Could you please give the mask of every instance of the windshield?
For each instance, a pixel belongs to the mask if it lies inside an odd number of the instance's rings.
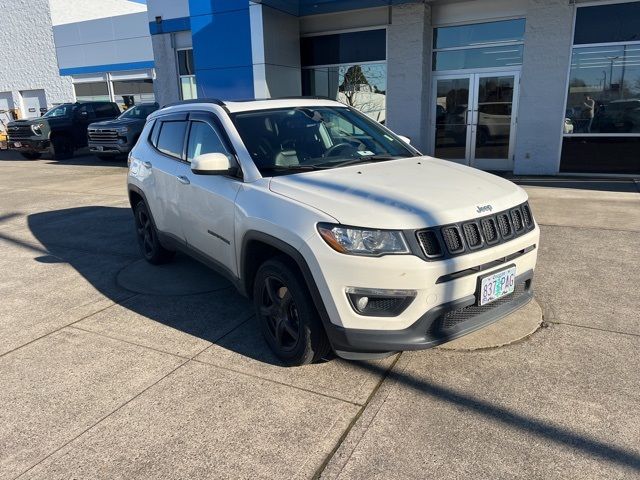
[[[73,104],[63,104],[53,108],[45,113],[43,117],[47,118],[56,117],[63,117],[70,116],[73,108]]]
[[[349,164],[389,160],[417,155],[416,151],[407,146],[394,135],[389,133],[378,124],[365,116],[345,107],[293,107],[287,108],[236,113],[232,117],[238,131],[254,162],[263,175],[272,175],[275,171],[292,173],[296,171],[320,168],[335,168]]]
[[[149,115],[158,109],[158,105],[138,105],[131,107],[121,114],[118,118],[121,119],[127,118],[136,119],[146,119],[148,115]]]

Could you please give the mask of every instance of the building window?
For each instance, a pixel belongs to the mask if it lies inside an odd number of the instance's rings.
[[[640,136],[640,24],[637,20],[640,15],[640,2],[633,2],[577,8],[573,50],[570,69],[565,119],[563,123],[564,140],[561,161],[561,171],[599,173],[640,173],[637,149]]]
[[[387,66],[386,61],[386,29],[377,29],[364,31],[306,37],[301,38],[302,78],[302,95],[322,96],[338,100],[359,110],[380,123],[385,123],[386,111]]]
[[[154,102],[155,98],[153,86],[153,80],[149,79],[141,79],[139,80],[113,81],[112,83],[115,100],[123,110],[139,103]]]
[[[196,83],[194,62],[193,55],[193,49],[181,49],[177,51],[178,73],[182,99],[184,100],[197,99],[197,87]]]
[[[107,82],[90,82],[86,83],[78,83],[74,84],[75,95],[77,101],[110,101],[109,91]]]
[[[466,25],[434,28],[433,49],[433,70],[439,71],[518,66],[522,64],[524,47],[525,19],[517,19]]]

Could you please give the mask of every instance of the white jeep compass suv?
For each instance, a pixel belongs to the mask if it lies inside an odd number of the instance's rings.
[[[220,272],[253,301],[259,325],[269,346],[287,364],[304,364],[319,359],[331,350],[348,359],[377,358],[396,351],[429,348],[476,330],[521,307],[531,299],[539,233],[523,189],[506,180],[475,169],[421,155],[406,140],[357,111],[335,101],[301,98],[239,102],[199,100],[170,105],[152,114],[129,158],[128,190],[141,251],[149,263],[167,262],[178,248]]]

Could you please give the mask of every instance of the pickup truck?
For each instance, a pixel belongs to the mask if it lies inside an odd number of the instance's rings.
[[[8,128],[8,149],[19,152],[25,159],[38,159],[45,153],[51,153],[55,159],[60,160],[72,157],[75,151],[87,145],[87,128],[90,123],[97,120],[106,120],[116,118],[120,113],[119,107],[114,102],[86,102],[64,103],[57,106],[48,111],[41,117],[33,119],[19,120],[9,123]]]
[[[158,103],[143,103],[131,107],[114,120],[103,121],[90,124],[88,128],[88,142],[89,150],[102,160],[108,160],[128,154],[136,143],[145,125],[147,117],[159,108]]]

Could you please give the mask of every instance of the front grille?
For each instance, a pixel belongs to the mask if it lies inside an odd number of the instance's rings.
[[[514,292],[491,303],[481,306],[475,304],[465,307],[449,311],[436,319],[431,325],[429,329],[429,334],[446,334],[447,331],[461,323],[467,321],[512,301],[517,298],[527,293],[531,285],[531,280],[527,280],[516,284]]]
[[[431,258],[441,257],[443,253],[437,236],[435,232],[430,230],[429,230],[419,232],[417,236],[420,244],[425,254],[426,255]]]
[[[478,225],[474,223],[468,223],[463,225],[463,230],[466,242],[468,246],[472,249],[477,248],[481,246],[483,241],[480,232]]]
[[[418,242],[426,259],[430,261],[464,254],[473,251],[491,247],[518,237],[532,230],[535,225],[528,202],[514,208],[476,219],[472,221],[468,221],[421,230],[415,232]]]
[[[445,244],[449,252],[453,254],[458,253],[464,251],[464,247],[462,241],[459,229],[455,226],[450,227],[442,228],[443,239],[444,237]]]
[[[19,125],[17,126],[11,126],[8,130],[8,140],[11,141],[21,140],[28,139],[34,135],[30,125]]]
[[[89,129],[88,132],[88,136],[90,141],[100,143],[117,143],[118,135],[116,130],[110,129]]]

